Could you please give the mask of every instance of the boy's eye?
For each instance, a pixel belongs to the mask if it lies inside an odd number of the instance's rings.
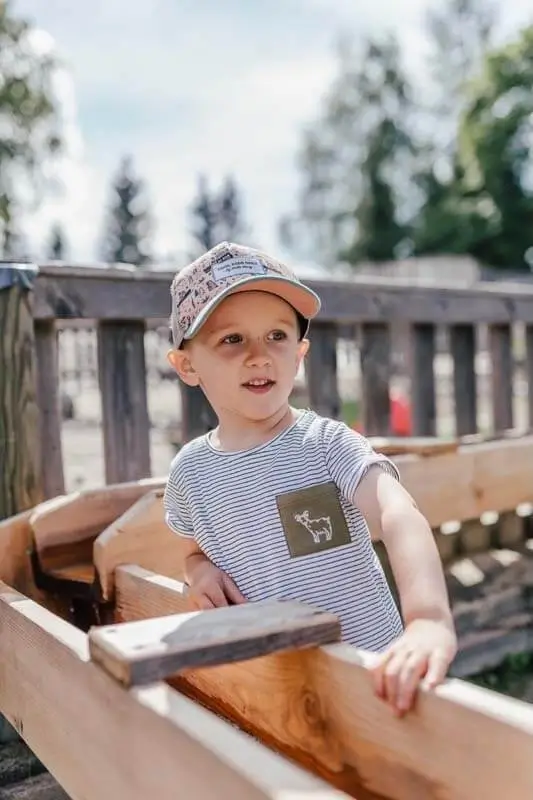
[[[273,331],[270,335],[274,340],[279,341],[287,338],[287,334],[284,331],[280,330],[275,330],[277,331]]]
[[[226,336],[222,339],[222,343],[225,344],[235,344],[239,343],[243,340],[242,339],[241,335],[237,334],[231,334]]]

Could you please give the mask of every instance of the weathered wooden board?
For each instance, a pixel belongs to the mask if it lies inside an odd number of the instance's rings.
[[[155,477],[136,481],[108,485],[94,489],[83,490],[54,498],[36,507],[29,520],[32,527],[37,551],[42,554],[46,550],[74,543],[94,537],[148,492],[165,486],[166,478]]]
[[[414,711],[400,719],[394,716],[389,707],[374,695],[370,672],[371,656],[346,645],[331,645],[302,651],[271,655],[231,665],[192,670],[170,681],[179,689],[217,711],[357,798],[379,797],[400,800],[440,797],[450,800],[471,800],[475,797],[494,800],[512,796],[514,800],[530,800],[533,792],[533,707],[453,679],[431,692],[421,691]],[[142,619],[149,614],[170,614],[183,608],[183,586],[166,578],[160,579],[137,567],[119,567],[116,577],[117,619],[124,620]]]
[[[0,710],[16,727],[33,751],[54,776],[73,800],[145,800],[150,797],[160,800],[174,800],[179,797],[201,800],[306,800],[340,800],[345,796],[312,775],[279,756],[163,683],[127,691],[89,659],[87,636],[2,583],[0,587],[0,625],[2,652],[0,663]]]
[[[304,648],[340,641],[341,633],[340,621],[335,615],[321,611],[305,604],[291,601],[264,601],[214,609],[209,616],[200,611],[169,616],[162,616],[134,622],[95,627],[89,631],[89,645],[91,657],[126,686],[140,685],[163,679],[186,669],[211,666],[246,660],[271,653]]]
[[[509,323],[513,320],[533,323],[533,289],[527,285],[502,282],[468,287],[451,282],[434,286],[413,286],[410,280],[372,277],[349,283],[342,281],[309,281],[308,285],[321,295],[322,304],[319,321],[346,324],[357,322],[391,322],[397,320],[437,324]],[[36,319],[65,318],[80,318],[126,320],[151,318],[166,319],[170,311],[169,287],[174,273],[118,269],[83,268],[42,266],[36,282],[33,314]]]
[[[152,490],[137,501],[96,537],[93,547],[93,557],[100,584],[102,596],[106,601],[112,599],[113,593],[115,568],[121,564],[135,563],[162,574],[179,579],[183,578],[183,568],[182,553],[178,539],[164,522],[163,501],[163,490]]]

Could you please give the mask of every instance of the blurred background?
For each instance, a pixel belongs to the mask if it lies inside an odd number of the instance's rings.
[[[98,0],[86,4],[65,0],[0,0],[0,258],[84,265],[128,264],[130,268],[175,270],[221,239],[242,240],[286,258],[303,277],[356,279],[367,275],[405,276],[414,282],[491,280],[505,275],[521,282],[533,280],[533,10],[530,0],[377,0],[368,4],[339,0]],[[89,324],[62,332],[60,358],[65,417],[64,440],[67,487],[102,482],[100,415],[94,332]],[[165,364],[166,331],[154,330],[146,334],[154,474],[166,472],[179,419],[179,394]],[[345,417],[357,426],[358,381],[356,343],[339,343],[339,369]],[[450,368],[444,357],[437,365],[439,394],[446,397]],[[477,375],[483,381],[483,353]]]

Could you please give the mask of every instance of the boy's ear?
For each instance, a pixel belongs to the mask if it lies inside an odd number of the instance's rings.
[[[298,366],[306,356],[308,352],[310,347],[310,343],[309,339],[305,338],[298,343],[298,355],[297,353]]]
[[[199,378],[193,367],[189,355],[186,350],[179,350],[172,348],[167,353],[167,359],[172,368],[175,370],[181,380],[186,384],[190,386],[199,386]]]

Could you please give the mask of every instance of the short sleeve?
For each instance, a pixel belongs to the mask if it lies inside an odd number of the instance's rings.
[[[327,466],[332,479],[336,483],[344,497],[348,500],[353,500],[355,492],[361,480],[371,466],[377,465],[399,481],[400,477],[399,471],[392,461],[384,455],[376,452],[372,447],[368,439],[341,422],[334,422],[326,432],[325,439],[325,454]]]
[[[192,521],[189,507],[186,500],[186,494],[183,482],[180,478],[180,470],[172,466],[170,472],[164,493],[163,501],[165,517],[165,521],[169,528],[176,534],[190,538],[194,536]]]

